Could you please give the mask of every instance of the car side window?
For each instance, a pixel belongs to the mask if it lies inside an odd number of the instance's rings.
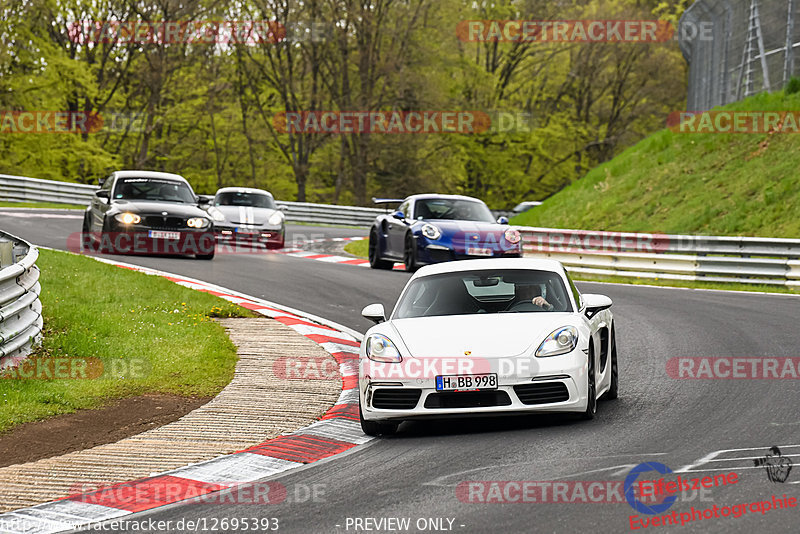
[[[569,282],[571,291],[572,291],[574,298],[576,304],[579,311],[584,308],[581,295],[568,273],[565,273]]]
[[[100,189],[100,190],[109,191],[111,190],[114,181],[113,179],[113,175],[112,175],[107,178],[106,179]]]
[[[398,209],[398,211],[402,212],[406,218],[409,218],[410,216],[409,210],[410,206],[410,201],[406,201],[402,203]]]

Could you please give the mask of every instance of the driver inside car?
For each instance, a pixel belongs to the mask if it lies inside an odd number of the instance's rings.
[[[540,284],[515,284],[515,299],[509,307],[507,311],[537,311],[534,306],[547,311],[553,310],[554,306],[547,301],[542,295]]]

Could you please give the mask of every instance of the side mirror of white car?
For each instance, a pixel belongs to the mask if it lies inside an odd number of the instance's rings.
[[[585,307],[585,313],[587,317],[591,319],[595,315],[601,311],[608,309],[612,306],[613,303],[611,299],[607,296],[599,294],[581,294]]]
[[[361,311],[362,316],[376,323],[380,323],[386,320],[385,316],[385,312],[383,304],[378,303],[374,303],[367,306],[363,308],[362,313]]]

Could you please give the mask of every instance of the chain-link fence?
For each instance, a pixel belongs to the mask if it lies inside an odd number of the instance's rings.
[[[800,19],[798,15],[799,0],[697,0],[683,15],[679,26],[681,49],[690,66],[687,110],[701,111],[732,102],[763,91],[775,91],[783,88],[791,77],[800,75],[800,57],[796,58],[800,44]]]

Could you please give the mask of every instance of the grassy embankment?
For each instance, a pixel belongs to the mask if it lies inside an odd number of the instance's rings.
[[[93,376],[97,358],[102,362],[102,376],[84,379],[23,379],[19,377],[0,379],[0,432],[20,424],[82,409],[96,408],[112,400],[152,393],[165,393],[196,397],[214,396],[231,380],[237,358],[235,348],[221,326],[211,317],[252,316],[251,312],[215,296],[185,288],[160,277],[147,275],[98,262],[90,258],[62,252],[41,250],[37,265],[41,268],[42,299],[45,329],[43,344],[32,356],[39,358],[89,359],[88,376]]]

